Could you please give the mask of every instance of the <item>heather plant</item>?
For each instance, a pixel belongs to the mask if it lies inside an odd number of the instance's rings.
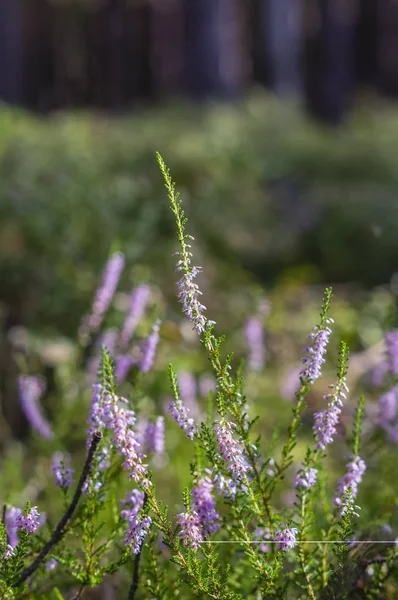
[[[117,285],[125,260],[120,252],[111,255],[89,316],[84,318],[79,333],[83,352],[94,351],[93,362],[88,361],[88,378],[95,376],[86,434],[86,459],[78,472],[68,453],[58,449],[52,455],[52,473],[65,510],[56,525],[40,512],[39,506],[4,506],[0,532],[0,593],[2,598],[83,598],[85,591],[112,577],[121,599],[209,598],[215,600],[353,598],[358,591],[365,599],[393,598],[398,552],[393,540],[375,549],[378,540],[364,537],[359,525],[361,481],[367,472],[360,441],[364,415],[364,396],[359,397],[351,434],[347,436],[347,461],[344,475],[337,481],[328,481],[327,455],[335,441],[349,392],[347,382],[349,350],[345,341],[340,341],[337,378],[323,398],[323,407],[313,415],[312,438],[297,470],[292,488],[296,498],[292,506],[280,506],[278,492],[297,462],[296,450],[308,398],[321,378],[333,326],[331,288],[326,288],[318,321],[309,335],[298,379],[291,422],[280,453],[276,452],[277,432],[270,441],[255,433],[257,420],[245,391],[245,366],[230,353],[224,353],[225,342],[207,312],[199,285],[201,268],[193,264],[192,237],[186,231],[187,221],[178,192],[162,157],[157,155],[177,230],[178,299],[206,355],[216,384],[214,389],[206,389],[206,411],[195,411],[195,382],[169,364],[171,399],[166,416],[157,413],[146,423],[141,417],[139,400],[146,377],[150,377],[161,335],[161,321],[156,313],[147,338],[137,339],[135,331],[149,300],[149,286],[143,285],[133,291],[129,311],[122,328],[99,332]],[[190,486],[183,491],[178,509],[167,507],[159,495],[155,466],[166,450],[165,419],[173,419],[191,445]],[[39,410],[40,381],[20,374],[21,400],[31,424],[46,441],[54,443],[54,433]],[[245,329],[251,349],[249,369],[256,371],[263,367],[264,357],[262,322],[253,316]],[[128,399],[121,394],[121,386],[129,377],[132,383]],[[396,352],[396,341],[390,337],[390,354]]]

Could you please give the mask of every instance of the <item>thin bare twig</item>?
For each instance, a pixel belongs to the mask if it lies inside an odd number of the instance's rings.
[[[76,490],[70,505],[58,524],[52,536],[33,563],[23,571],[12,587],[18,587],[30,576],[37,570],[53,546],[59,542],[63,536],[66,530],[66,526],[73,514],[76,508],[82,493],[82,489],[91,472],[94,456],[102,437],[102,433],[98,430],[94,435],[87,456]]]

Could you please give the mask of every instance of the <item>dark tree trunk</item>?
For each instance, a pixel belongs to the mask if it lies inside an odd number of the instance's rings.
[[[0,11],[0,100],[12,104],[19,104],[23,103],[23,99],[22,78],[23,80],[22,65],[22,5],[21,0],[2,0]]]
[[[359,11],[356,30],[356,73],[358,81],[363,84],[378,87],[378,34],[379,30],[378,21],[378,4],[379,0],[361,0],[359,7]]]
[[[253,66],[253,75],[254,81],[258,82],[265,86],[270,87],[271,83],[270,50],[267,38],[269,27],[269,17],[268,4],[269,0],[252,0],[250,14],[251,27],[253,37],[251,51]]]
[[[247,10],[243,10],[243,4],[236,0],[219,0],[219,24],[218,28],[219,44],[219,73],[223,94],[229,97],[237,97],[245,87],[248,81],[250,68],[248,46],[246,37],[247,21]]]
[[[398,3],[394,0],[375,0],[377,7],[379,31],[378,42],[378,57],[379,79],[380,88],[382,92],[390,96],[396,97],[398,94],[398,55],[397,51],[398,31]]]
[[[238,3],[234,0],[184,0],[185,12],[185,81],[188,92],[196,98],[235,96],[240,90],[242,82],[242,70],[239,53],[240,27],[238,13]]]
[[[126,82],[126,97],[128,102],[137,99],[143,99],[151,98],[153,94],[153,78],[151,70],[151,9],[150,2],[132,2],[126,11],[126,36],[124,70],[124,75]]]
[[[112,108],[119,108],[126,104],[125,80],[128,75],[125,63],[125,23],[124,4],[123,0],[107,0],[105,11],[105,18],[108,24],[109,56],[109,71],[108,75],[109,93],[109,103]]]
[[[270,63],[271,79],[271,84],[275,92],[280,96],[299,94],[302,88],[301,63],[302,26],[301,17],[302,19],[301,0],[268,0],[268,35],[264,39],[264,44],[268,44],[269,48],[268,54]]]
[[[56,78],[54,49],[52,43],[55,10],[53,6],[39,0],[25,0],[24,5],[23,17],[24,25],[24,98],[29,107],[43,112],[57,107],[55,95],[55,84]]]
[[[154,90],[155,96],[172,95],[180,94],[182,88],[184,44],[183,0],[169,0],[165,2],[162,0],[158,0],[152,5],[151,26],[151,39],[150,43],[151,61],[151,71],[153,79]]]
[[[305,13],[306,17],[306,30],[307,36],[305,45],[306,89],[306,100],[307,108],[312,115],[325,122],[332,124],[340,123],[352,102],[355,80],[355,0],[307,0]]]

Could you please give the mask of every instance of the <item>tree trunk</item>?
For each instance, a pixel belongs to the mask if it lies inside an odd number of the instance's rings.
[[[241,25],[239,21],[238,4],[236,0],[184,0],[185,12],[185,78],[186,88],[190,94],[197,98],[236,96],[241,89],[243,73],[240,51],[240,41]]]
[[[379,37],[378,32],[379,29],[378,24],[378,0],[362,0],[359,6],[359,11],[356,29],[356,73],[358,81],[366,85],[378,87],[378,41]]]
[[[354,91],[355,75],[355,30],[356,2],[352,0],[306,0],[306,23],[305,63],[306,71],[306,100],[307,108],[312,115],[325,122],[335,124],[341,122],[346,112],[350,108]]]
[[[22,34],[21,30],[22,24],[22,5],[21,0],[2,0],[1,4],[0,33],[0,100],[12,104],[19,104],[23,103],[23,95],[22,82],[23,78],[22,69]]]
[[[183,4],[182,0],[169,0],[165,3],[164,0],[158,0],[152,4],[150,49],[151,57],[151,69],[153,80],[154,92],[156,96],[175,95],[181,92],[183,68],[184,42]]]
[[[269,52],[271,83],[274,91],[281,96],[300,94],[302,87],[301,60],[302,26],[301,19],[302,15],[300,0],[268,0],[268,34],[263,43],[269,45]]]
[[[379,28],[378,47],[378,64],[380,79],[379,77],[380,88],[382,92],[390,96],[396,97],[398,94],[398,56],[397,52],[398,26],[398,6],[396,0],[384,0],[381,2],[378,0],[373,0],[377,3],[378,23]]]

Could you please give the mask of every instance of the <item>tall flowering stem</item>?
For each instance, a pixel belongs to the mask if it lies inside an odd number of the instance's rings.
[[[201,293],[194,280],[199,271],[197,267],[192,266],[191,259],[190,244],[191,236],[185,234],[186,219],[178,195],[175,191],[175,186],[171,179],[169,171],[166,167],[162,158],[157,155],[160,168],[163,175],[171,206],[176,221],[178,238],[180,245],[178,256],[177,270],[183,273],[179,286],[180,291],[179,298],[183,305],[183,310],[200,336],[200,341],[208,351],[211,365],[214,370],[217,381],[216,402],[222,420],[228,411],[234,418],[237,436],[242,444],[249,464],[252,470],[250,481],[245,482],[250,500],[245,506],[245,511],[254,514],[258,517],[267,519],[272,528],[272,521],[271,510],[267,499],[261,473],[258,450],[249,437],[252,423],[248,421],[241,389],[242,385],[240,375],[235,382],[230,375],[232,356],[228,356],[223,365],[220,356],[220,347],[223,339],[214,337],[213,332],[215,323],[207,319],[204,315],[205,308],[199,300]],[[176,419],[181,424],[185,424],[187,419],[186,412],[181,407],[180,402],[173,405]],[[256,486],[265,505],[262,509],[258,506],[255,490]],[[247,532],[244,526],[238,531],[247,545]],[[262,566],[258,565],[263,577],[264,571]]]
[[[366,469],[366,464],[359,456],[355,456],[347,465],[347,470],[345,475],[339,480],[335,500],[336,505],[341,507],[343,504],[343,498],[348,489],[351,489],[351,493],[353,500],[357,495],[358,491],[358,487],[362,479],[362,477]]]
[[[346,475],[339,481],[336,494],[334,515],[331,521],[327,532],[324,538],[324,543],[319,548],[322,557],[320,574],[324,588],[327,584],[329,569],[328,550],[329,542],[334,535],[339,539],[347,539],[351,537],[352,531],[352,520],[354,516],[358,516],[357,510],[360,508],[354,505],[354,499],[356,495],[361,478],[366,468],[364,461],[359,456],[361,431],[364,415],[364,397],[361,396],[358,403],[353,430],[352,443],[352,460],[347,466],[348,470]],[[346,545],[342,545],[339,551],[342,557],[346,551]],[[354,491],[351,484],[354,483]]]
[[[311,525],[313,519],[310,504],[313,488],[316,482],[318,472],[317,465],[327,445],[332,442],[340,412],[348,390],[346,383],[348,348],[345,342],[340,343],[338,380],[337,384],[329,386],[334,391],[323,398],[328,401],[327,407],[324,411],[315,414],[314,435],[314,447],[308,448],[304,463],[296,478],[296,483],[298,502],[298,506],[300,510],[300,522],[298,539],[300,543],[298,551],[301,575],[303,575],[308,596],[313,600],[315,600],[315,595],[311,573],[313,566],[310,559],[306,556],[304,543],[310,534]]]
[[[180,251],[175,254],[179,257],[177,264],[177,271],[182,272],[182,277],[178,283],[179,291],[179,299],[183,306],[183,310],[187,317],[192,322],[197,333],[200,334],[206,329],[207,323],[207,318],[202,314],[207,308],[200,303],[199,297],[201,293],[198,286],[194,281],[201,269],[202,268],[192,265],[192,254],[190,250],[191,246],[188,242],[194,239],[191,235],[185,233],[185,225],[187,221],[181,206],[181,200],[178,193],[175,189],[175,185],[170,176],[170,172],[159,153],[157,153],[158,162],[163,176],[170,201],[170,207],[175,217],[177,228],[177,233],[180,246]]]
[[[177,377],[174,367],[170,363],[169,368],[169,375],[174,398],[173,403],[169,407],[170,413],[180,427],[189,439],[193,440],[197,429],[193,419],[188,416],[190,409],[185,406],[182,401],[178,384]]]
[[[306,349],[307,355],[302,360],[304,367],[300,374],[304,382],[311,384],[321,376],[321,368],[325,361],[324,356],[325,355],[331,331],[329,324],[333,323],[333,319],[327,317],[331,304],[332,292],[331,288],[327,288],[324,295],[324,299],[321,312],[321,320],[319,325],[314,326],[313,330],[308,336],[312,343]]]
[[[89,341],[90,334],[97,333],[103,320],[105,314],[109,307],[117,287],[124,264],[125,260],[123,254],[119,252],[115,252],[110,257],[103,272],[101,284],[96,293],[92,308],[91,314],[85,317],[82,322],[79,333],[82,343],[85,344]]]
[[[223,338],[216,338],[213,333],[215,323],[207,319],[204,315],[205,308],[199,300],[201,293],[194,281],[199,271],[198,267],[192,266],[192,256],[190,242],[193,238],[185,233],[185,225],[187,221],[181,206],[181,200],[162,157],[157,152],[157,158],[164,180],[170,202],[170,207],[175,217],[180,250],[177,254],[179,259],[177,263],[177,270],[183,273],[178,285],[180,290],[179,296],[184,312],[193,324],[196,331],[201,336],[201,341],[209,353],[211,364],[217,379],[217,402],[219,411],[222,417],[228,409],[235,419],[237,427],[237,433],[242,440],[253,475],[253,479],[250,483],[249,487],[251,495],[255,494],[252,488],[255,484],[259,489],[264,506],[264,511],[270,527],[272,527],[272,519],[270,506],[262,479],[258,459],[258,454],[249,437],[249,430],[247,426],[247,416],[244,412],[239,382],[234,382],[230,375],[232,356],[228,357],[224,365],[220,361],[220,346]],[[173,404],[172,409],[173,415],[181,427],[189,429],[187,410],[179,401]]]
[[[131,302],[128,315],[125,320],[120,337],[120,342],[123,347],[127,347],[143,314],[148,301],[150,289],[148,285],[142,284],[133,291],[131,295]]]
[[[140,366],[140,370],[145,373],[149,371],[153,364],[155,357],[156,350],[159,340],[159,331],[161,322],[158,319],[154,324],[151,332],[146,342]]]
[[[220,526],[219,523],[220,518],[216,510],[215,501],[213,495],[213,483],[209,477],[202,477],[197,483],[192,492],[192,506],[193,508],[199,516],[200,522],[205,536],[209,535],[218,530]]]
[[[17,530],[18,532],[17,523],[17,518],[22,513],[21,509],[12,506],[8,508],[4,504],[3,511],[3,521],[5,528],[8,542],[13,549],[18,543],[18,537]]]
[[[229,471],[234,481],[241,481],[246,479],[246,475],[251,469],[243,453],[241,448],[232,435],[234,429],[236,429],[236,425],[223,419],[223,420],[215,424],[215,434],[219,450],[223,457]]]
[[[320,375],[320,367],[323,357],[330,332],[329,325],[331,321],[328,316],[331,307],[332,293],[332,289],[328,287],[325,291],[320,316],[320,322],[315,328],[315,334],[310,334],[313,341],[313,345],[306,349],[308,356],[303,361],[305,368],[301,371],[300,378],[300,386],[296,394],[297,402],[293,409],[293,418],[288,430],[288,439],[282,450],[282,459],[280,464],[276,466],[276,472],[269,486],[269,496],[271,497],[276,485],[282,478],[288,467],[292,464],[293,460],[292,452],[296,444],[296,436],[301,424],[301,415],[306,406],[305,398],[310,389],[315,377]]]
[[[346,383],[346,377],[348,369],[347,365],[348,361],[348,346],[341,341],[339,357],[339,372],[337,385],[331,385],[330,387],[333,391],[324,397],[328,402],[327,408],[323,411],[314,414],[314,426],[313,428],[315,440],[315,447],[320,450],[325,450],[326,446],[331,443],[336,432],[336,428],[343,405],[343,401],[347,398],[348,387]]]
[[[358,492],[358,487],[366,470],[366,464],[359,456],[359,450],[361,430],[364,414],[364,397],[361,396],[358,404],[353,435],[353,452],[351,461],[347,465],[347,473],[342,477],[338,483],[335,502],[338,507],[343,507],[343,499],[348,490],[350,490],[352,499],[355,499]]]
[[[39,404],[39,400],[45,390],[45,382],[37,377],[31,376],[19,375],[18,380],[18,386],[19,396],[22,408],[30,424],[44,439],[49,440],[53,439],[54,434],[49,424],[44,417]]]

